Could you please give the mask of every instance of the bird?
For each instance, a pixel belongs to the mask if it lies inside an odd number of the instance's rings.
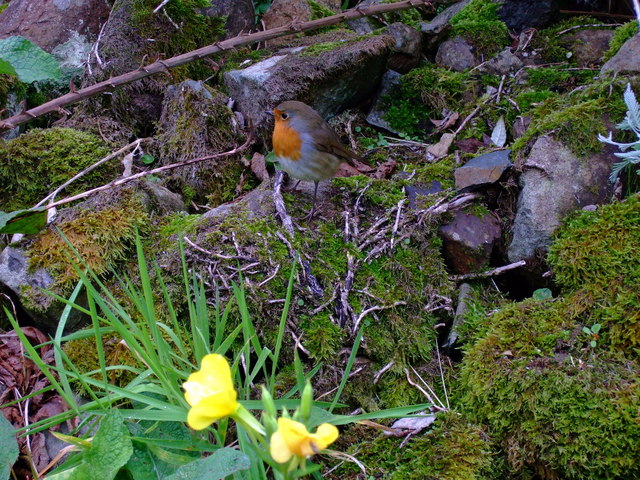
[[[332,178],[344,161],[355,167],[354,160],[363,161],[361,157],[342,145],[336,134],[326,122],[313,108],[302,102],[293,100],[289,100],[281,103],[272,110],[266,112],[274,117],[274,126],[272,138],[273,151],[282,169],[292,177],[299,180],[313,181],[315,185],[311,211],[307,217],[311,219],[314,213],[319,181]]]

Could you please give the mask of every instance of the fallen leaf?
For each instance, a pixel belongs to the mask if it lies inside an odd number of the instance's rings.
[[[255,176],[262,182],[269,180],[269,175],[266,167],[265,156],[256,151],[251,159],[251,169]]]
[[[465,153],[476,153],[479,148],[480,148],[486,145],[483,142],[474,138],[469,138],[467,139],[455,141],[455,144],[458,149]]]
[[[388,178],[394,173],[397,167],[397,162],[394,160],[389,160],[379,165],[372,177],[378,179],[383,179]]]

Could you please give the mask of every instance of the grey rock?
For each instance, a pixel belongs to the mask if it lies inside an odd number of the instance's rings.
[[[479,271],[486,268],[489,264],[493,250],[500,240],[502,232],[499,222],[492,214],[486,214],[481,217],[472,214],[461,212],[456,212],[453,220],[449,223],[440,227],[438,233],[443,241],[443,255],[448,266],[454,273],[463,274]]]
[[[505,22],[509,30],[519,33],[525,29],[530,27],[539,29],[547,26],[558,18],[560,10],[559,3],[555,0],[501,0],[501,5],[498,11],[498,15],[501,20]]]
[[[167,188],[155,182],[145,181],[141,183],[141,187],[148,196],[148,203],[147,208],[156,212],[164,214],[183,211],[186,211],[184,200],[180,194],[172,192]]]
[[[511,51],[511,48],[507,47],[501,52],[486,62],[480,67],[477,69],[482,73],[486,73],[496,75],[506,75],[514,72],[522,68],[523,64],[521,59]]]
[[[20,35],[35,43],[47,52],[51,52],[54,48],[67,42],[75,36],[80,36],[87,42],[93,41],[97,36],[103,23],[107,20],[110,10],[109,3],[104,0],[56,0],[52,1],[34,0],[12,0],[6,9],[2,12],[0,24],[0,39],[16,35]]]
[[[450,69],[460,72],[478,65],[478,60],[473,52],[474,48],[462,37],[455,37],[441,43],[436,54],[435,61],[438,65],[450,68]]]
[[[421,23],[421,30],[426,47],[431,49],[441,41],[447,34],[451,28],[450,21],[452,17],[468,4],[472,0],[462,0],[452,5],[439,14],[429,22],[425,22]]]
[[[611,72],[615,74],[626,73],[630,73],[635,74],[640,73],[640,35],[635,35],[630,39],[624,43],[618,52],[602,66],[601,73]]]
[[[224,38],[230,38],[236,36],[242,32],[247,33],[253,29],[255,25],[255,14],[254,5],[252,0],[212,0],[211,6],[200,10],[200,13],[207,16],[222,16],[226,17],[225,30]]]
[[[602,30],[586,29],[567,36],[567,41],[578,66],[588,68],[601,63],[604,53],[608,50],[610,41],[613,36],[613,30]]]
[[[429,196],[443,191],[443,186],[439,181],[435,180],[427,184],[421,184],[407,185],[405,188],[405,192],[409,202],[409,208],[420,208],[421,199],[425,199]]]
[[[420,32],[411,27],[398,22],[388,26],[386,30],[395,40],[393,51],[388,61],[388,68],[402,73],[406,73],[417,66],[420,62],[422,50],[422,38]]]
[[[230,216],[242,212],[246,212],[249,217],[262,217],[275,214],[275,205],[273,199],[273,191],[266,181],[260,186],[254,189],[249,192],[236,202],[223,204],[216,207],[208,211],[202,215],[202,219],[214,220],[222,220]]]
[[[329,117],[367,98],[375,91],[383,74],[388,56],[395,43],[394,39],[387,35],[378,35],[360,39],[354,34],[348,34],[343,45],[317,55],[311,54],[305,55],[304,51],[268,59],[243,70],[235,70],[225,73],[224,82],[229,92],[236,102],[236,107],[245,117],[251,117],[256,125],[256,134],[266,141],[272,128],[270,116],[265,113],[284,101],[293,99],[305,102],[317,110],[322,117]]]
[[[346,24],[357,33],[361,35],[370,34],[378,28],[371,17],[364,17],[356,19],[346,21]],[[362,8],[382,3],[382,0],[362,0],[358,5]]]
[[[586,205],[604,203],[611,195],[611,186],[608,178],[611,167],[611,157],[609,153],[594,154],[582,159],[578,157],[560,142],[548,136],[542,136],[535,142],[529,155],[523,166],[523,172],[520,178],[521,190],[517,204],[517,210],[512,230],[513,238],[508,250],[508,258],[512,262],[535,257],[538,251],[547,251],[553,233],[567,214]]]
[[[505,150],[500,150],[480,155],[471,159],[464,165],[456,169],[454,173],[456,187],[457,191],[462,192],[470,191],[496,182],[500,179],[504,172],[513,166],[510,160],[510,149]]]
[[[366,121],[373,126],[384,129],[397,135],[399,133],[390,126],[388,122],[384,119],[385,111],[384,99],[387,95],[391,95],[399,84],[402,77],[400,73],[389,69],[382,77],[380,87],[377,93],[370,111],[366,118]]]
[[[28,272],[28,258],[24,255],[24,251],[18,248],[10,247],[6,247],[0,254],[0,283],[12,290],[16,295],[20,295],[20,288],[23,286],[29,286],[33,288],[46,288],[50,286],[54,280],[45,269],[39,269],[32,273]]]

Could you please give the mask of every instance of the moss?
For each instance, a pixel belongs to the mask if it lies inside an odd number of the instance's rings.
[[[50,229],[37,235],[27,252],[30,258],[29,269],[45,268],[55,279],[53,290],[63,294],[69,291],[78,278],[73,264],[78,262],[70,251],[64,238],[59,234],[58,230],[76,250],[86,264],[96,275],[102,275],[118,262],[128,259],[135,240],[136,230],[144,230],[150,221],[142,203],[133,192],[126,190],[118,203],[103,205],[94,205],[90,208],[78,210],[73,219],[63,221],[56,225],[56,230]]]
[[[98,138],[90,134],[67,128],[52,128],[44,130],[32,130],[13,140],[0,143],[0,208],[11,210],[31,207],[57,187],[79,172],[107,155],[109,151]],[[72,184],[65,190],[65,194],[72,195],[110,181],[118,174],[120,167],[117,161],[104,164]]]
[[[152,38],[155,42],[148,42],[146,55],[155,56],[159,53],[167,58],[175,56],[210,44],[224,33],[224,18],[206,16],[198,13],[198,9],[210,7],[210,2],[206,0],[172,0],[163,7],[173,23],[163,15],[154,14],[153,10],[158,6],[156,0],[133,0],[131,22],[142,38]],[[205,62],[193,62],[172,71],[172,75],[177,75],[178,79],[189,78],[198,79],[208,77],[212,72]],[[176,29],[173,24],[179,24],[180,28]]]
[[[459,111],[463,106],[464,101],[463,93],[476,90],[476,80],[464,73],[454,72],[429,64],[413,70],[402,77],[397,91],[383,99],[386,105],[386,112],[384,117],[394,129],[410,136],[423,138],[433,127],[430,119],[439,117],[444,108],[453,111]]]
[[[0,13],[1,13],[7,8],[9,4],[7,3],[0,5]]]
[[[507,25],[498,18],[498,13],[499,3],[489,0],[473,0],[451,18],[452,31],[454,35],[463,37],[469,41],[478,51],[481,55],[490,55],[496,53],[509,44],[509,38]]]
[[[571,43],[567,41],[567,37],[558,33],[562,31],[575,26],[579,26],[602,23],[595,18],[587,16],[572,16],[555,23],[549,27],[540,31],[532,40],[531,47],[541,54],[541,60],[545,63],[575,63],[570,50]]]
[[[382,17],[387,25],[397,22],[401,22],[420,31],[420,25],[423,19],[419,9],[415,8],[411,8],[405,10],[386,13],[382,15]],[[384,0],[380,3],[394,3],[401,0]]]
[[[638,21],[634,20],[626,23],[616,29],[612,38],[609,44],[609,49],[605,53],[603,57],[605,61],[606,61],[613,57],[617,53],[624,43],[637,34],[639,30],[638,25]]]
[[[366,188],[363,197],[369,202],[374,205],[385,207],[392,207],[406,196],[402,190],[403,182],[390,182],[386,180],[379,180],[361,175],[337,178],[332,181],[336,187],[354,191]]]
[[[307,3],[311,9],[312,12],[310,20],[314,20],[331,16],[335,14],[335,12],[313,0],[307,0]]]
[[[471,423],[463,416],[454,412],[439,414],[431,431],[413,436],[408,442],[403,438],[388,437],[360,427],[352,427],[353,432],[345,433],[346,441],[350,436],[358,442],[347,451],[365,465],[370,478],[389,480],[477,480],[490,478],[492,459],[489,441],[480,427]],[[329,478],[351,480],[359,477],[357,467],[353,464],[346,463],[333,472]]]
[[[582,156],[602,150],[602,143],[597,140],[597,133],[606,134],[607,128],[606,121],[610,118],[621,118],[627,110],[622,100],[622,85],[614,81],[610,84],[605,80],[591,85],[572,95],[550,96],[532,111],[532,122],[525,134],[513,142],[512,149],[515,153],[527,147],[530,141],[542,135],[551,134],[560,139],[577,155]],[[610,95],[609,88],[616,92]]]

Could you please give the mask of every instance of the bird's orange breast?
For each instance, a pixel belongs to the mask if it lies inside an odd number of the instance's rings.
[[[276,120],[272,139],[274,152],[277,157],[284,157],[293,160],[299,160],[301,156],[301,152],[302,140],[299,134],[295,130],[291,128],[283,121],[277,121]]]

